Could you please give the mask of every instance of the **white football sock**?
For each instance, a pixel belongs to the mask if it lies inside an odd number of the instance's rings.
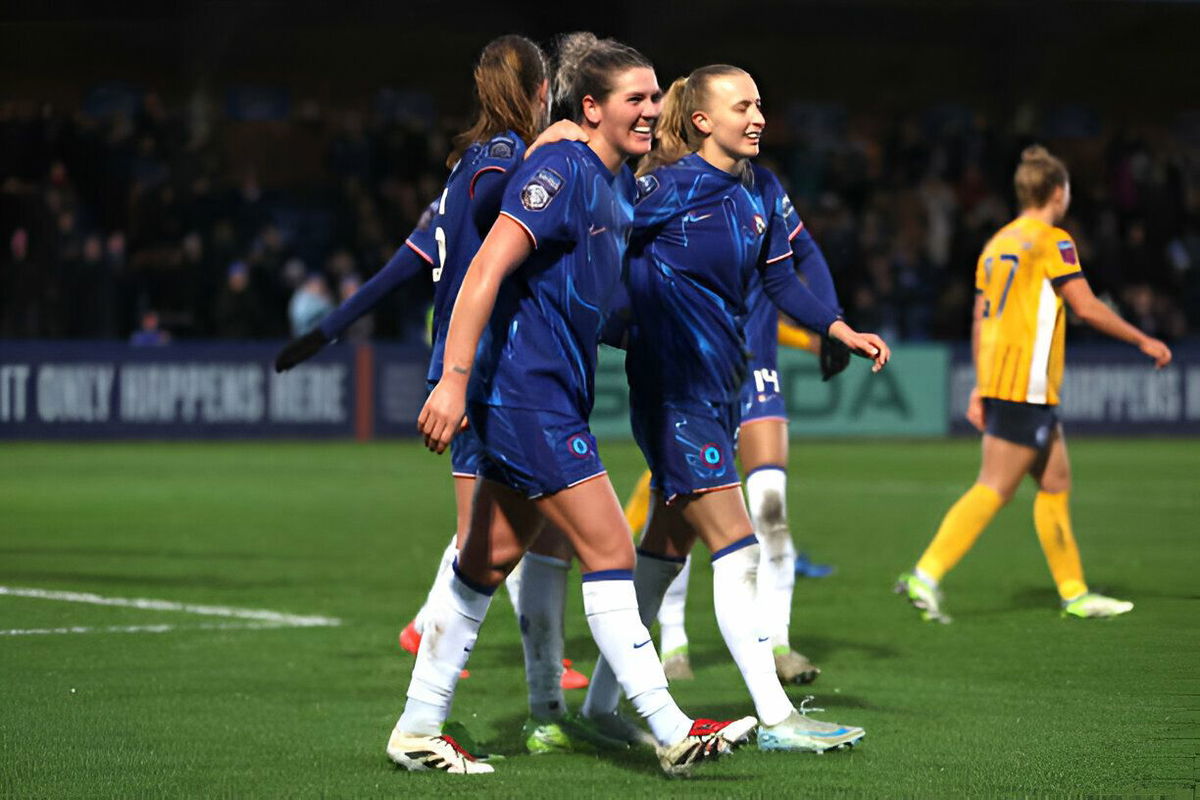
[[[918,567],[913,569],[913,574],[918,578],[924,582],[930,587],[936,589],[939,585],[939,581],[928,573]]]
[[[518,614],[524,652],[526,677],[528,686],[530,715],[536,719],[550,719],[562,716],[565,711],[565,701],[561,684],[563,649],[563,620],[566,584],[570,565],[567,561],[534,553],[526,553],[522,560],[524,591],[520,591]]]
[[[604,659],[610,664],[622,689],[639,714],[644,718],[658,742],[664,745],[676,743],[687,736],[693,721],[681,711],[668,691],[666,678],[649,634],[639,617],[636,594],[631,575],[626,569],[591,573],[583,577],[584,607],[590,629]]]
[[[457,682],[475,644],[479,628],[486,614],[492,598],[486,587],[467,585],[455,567],[449,582],[446,602],[432,607],[427,619],[427,628],[422,638],[407,694],[405,709],[397,724],[398,729],[412,734],[438,735],[450,711]]]
[[[719,629],[752,697],[760,721],[766,726],[777,724],[792,712],[793,707],[777,677],[769,637],[760,634],[756,621],[758,612],[755,594],[755,581],[760,549],[754,536],[750,535],[714,553],[712,557],[714,605]]]
[[[657,616],[660,627],[661,654],[665,657],[673,652],[687,647],[688,641],[685,626],[686,601],[690,574],[691,558],[690,553],[678,574],[668,587],[663,597]]]
[[[639,550],[634,577],[634,585],[640,620],[647,629],[653,620],[666,588],[679,573],[681,566],[679,560],[647,554]],[[597,661],[582,709],[584,716],[597,716],[617,712],[621,687],[611,667],[602,655]]]
[[[431,606],[438,604],[442,595],[442,590],[446,585],[447,574],[458,552],[456,536],[452,536],[449,543],[443,552],[434,580],[430,588],[424,603],[414,618],[413,623],[418,633],[422,633]]]
[[[762,614],[762,631],[771,637],[771,645],[776,648],[790,646],[788,636],[795,579],[795,550],[789,529],[786,507],[786,470],[776,467],[764,467],[751,472],[745,483],[749,513],[761,548],[757,581],[759,608]]]
[[[514,613],[517,617],[519,623],[520,611],[520,599],[525,567],[525,560],[523,557],[508,575],[505,580],[504,586],[513,607]]]

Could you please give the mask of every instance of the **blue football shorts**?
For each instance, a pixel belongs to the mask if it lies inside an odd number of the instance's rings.
[[[734,461],[736,450],[740,408],[737,402],[718,403],[699,401],[678,402],[664,401],[638,403],[631,397],[633,434],[652,472],[651,486],[660,491],[668,505],[680,496],[697,494],[741,485]]]
[[[765,419],[778,419],[787,422],[787,413],[777,370],[775,364],[751,363],[740,393],[740,422],[743,424]]]
[[[480,444],[477,475],[510,487],[533,499],[568,488],[606,473],[597,451],[596,441],[584,420],[575,415],[552,411],[510,408],[470,402],[468,409],[470,424]]]

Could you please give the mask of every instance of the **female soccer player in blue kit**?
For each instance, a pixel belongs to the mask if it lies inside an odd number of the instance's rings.
[[[319,324],[318,329],[289,343],[277,356],[276,371],[284,371],[315,355],[398,286],[422,270],[431,268],[435,287],[432,332],[433,351],[427,376],[431,388],[442,375],[442,358],[451,310],[468,266],[500,211],[501,200],[510,178],[527,153],[526,147],[545,128],[548,117],[549,66],[541,48],[523,36],[499,36],[482,50],[474,74],[480,113],[472,126],[457,137],[447,163],[452,171],[444,189],[424,220],[382,270]],[[506,584],[522,624],[522,638],[526,653],[531,718],[524,733],[529,749],[539,752],[587,747],[598,742],[594,734],[566,713],[562,690],[567,679],[586,686],[587,678],[574,670],[563,673],[561,622],[570,551],[559,536],[545,535],[537,543],[538,552],[521,565],[534,588],[527,596],[518,592],[516,573]],[[446,549],[425,606],[401,636],[401,645],[416,654],[429,610],[444,601],[450,565],[466,534],[481,446],[470,429],[455,439],[451,454],[457,513],[456,534]],[[572,132],[551,130],[544,133],[551,140]]]
[[[777,678],[769,639],[757,629],[755,578],[760,550],[740,492],[740,481],[733,463],[747,357],[743,328],[752,276],[757,272],[772,303],[804,325],[843,341],[853,352],[873,359],[876,371],[890,358],[886,344],[878,336],[857,333],[802,285],[794,272],[782,187],[770,172],[752,164],[764,124],[757,88],[748,73],[730,66],[703,67],[670,88],[659,130],[659,148],[642,165],[628,282],[631,310],[626,369],[630,384],[632,429],[653,473],[654,504],[639,550],[636,581],[642,622],[652,621],[664,592],[699,535],[712,552],[714,601],[719,628],[749,689],[761,722],[757,736],[761,749],[821,751],[852,744],[864,735],[863,729],[816,721],[795,710]],[[617,692],[604,661],[596,668],[583,713],[595,717],[616,708]]]
[[[580,33],[566,38],[560,51],[575,78],[564,102],[590,137],[587,145],[573,142],[548,145],[526,160],[506,190],[499,217],[473,261],[458,296],[447,337],[441,378],[421,412],[419,423],[428,447],[440,453],[462,427],[466,413],[483,449],[468,535],[454,569],[448,606],[434,611],[435,642],[428,637],[419,652],[405,707],[387,746],[391,760],[407,768],[473,773],[492,772],[438,733],[449,711],[458,676],[474,643],[494,590],[528,547],[543,517],[565,533],[577,553],[583,574],[585,612],[593,635],[622,689],[656,736],[660,764],[668,774],[686,773],[697,762],[726,753],[747,737],[757,721],[752,716],[729,722],[690,719],[674,702],[648,633],[640,620],[633,583],[634,554],[621,510],[586,423],[593,403],[596,351],[606,306],[621,280],[626,242],[633,216],[634,180],[624,160],[648,152],[662,98],[651,64],[633,48]]]
[[[785,343],[819,353],[823,378],[828,380],[844,368],[850,356],[842,343],[785,323],[755,276],[749,291],[744,329],[750,356],[741,393],[741,415],[737,438],[738,456],[743,472],[748,511],[761,549],[757,578],[758,608],[763,617],[763,631],[769,635],[778,678],[785,683],[811,683],[821,670],[790,645],[791,606],[795,579],[801,568],[789,528],[786,501],[788,454],[788,420],[777,369],[777,346]],[[691,557],[666,591],[658,614],[665,672],[670,680],[692,678],[684,620]],[[785,195],[782,203],[794,263],[811,291],[830,309],[841,310],[825,258]],[[649,509],[649,474],[648,470],[625,509],[635,533],[643,529]],[[805,560],[809,576],[820,576],[814,570],[826,569]],[[632,518],[638,510],[641,519]]]

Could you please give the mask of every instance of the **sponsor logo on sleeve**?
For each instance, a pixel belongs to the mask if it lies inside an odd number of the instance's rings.
[[[788,195],[784,193],[781,203],[782,214],[786,218],[791,215],[795,214],[794,206]]]
[[[561,175],[549,168],[542,168],[529,180],[523,188],[520,195],[522,204],[528,211],[541,211],[552,201],[564,184],[564,180]]]
[[[1078,265],[1078,257],[1073,242],[1069,240],[1064,241],[1059,241],[1057,244],[1061,257],[1064,263],[1070,265]]]

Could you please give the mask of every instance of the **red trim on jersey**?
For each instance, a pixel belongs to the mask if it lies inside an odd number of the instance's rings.
[[[712,487],[701,488],[688,493],[676,493],[664,501],[666,505],[671,506],[680,497],[704,494],[736,488],[741,488],[741,481]]]
[[[803,221],[800,221],[797,226],[788,236],[789,242],[793,240],[804,229],[804,225]]]
[[[500,166],[492,165],[483,168],[477,171],[471,179],[469,186],[469,198],[472,199],[474,198],[476,182],[483,173],[490,171],[497,171],[501,173],[505,173],[506,169]]]
[[[404,244],[406,245],[415,252],[430,265],[434,264],[433,258],[427,254],[410,240],[406,239]]]
[[[538,243],[535,235],[531,229],[522,221],[508,212],[503,210],[499,213],[503,216],[507,217],[521,226],[530,240],[535,251],[538,247]]]
[[[788,252],[769,259],[764,263],[768,264],[772,264],[783,260],[793,255],[793,251],[789,250]]]

